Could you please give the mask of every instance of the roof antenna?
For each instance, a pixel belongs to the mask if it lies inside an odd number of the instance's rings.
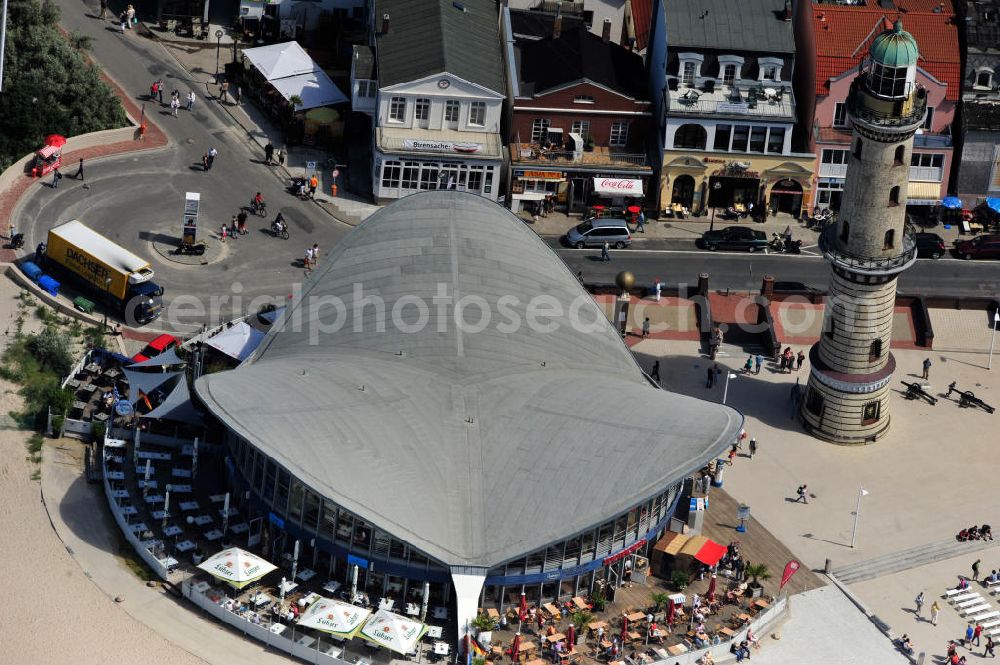
[[[710,11],[706,9],[700,16],[699,18],[703,20],[708,16],[709,12]]]
[[[366,391],[365,390],[365,386],[366,385],[362,384],[359,389],[362,392]]]

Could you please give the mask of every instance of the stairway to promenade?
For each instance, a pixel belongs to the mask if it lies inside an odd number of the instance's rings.
[[[891,553],[834,569],[833,574],[841,583],[850,584],[868,580],[909,569],[990,548],[997,544],[993,541],[976,541],[960,542],[952,538]],[[960,573],[970,573],[969,569],[962,569]]]

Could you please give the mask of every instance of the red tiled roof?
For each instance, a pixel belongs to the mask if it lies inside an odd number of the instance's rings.
[[[816,53],[816,95],[829,95],[828,83],[830,79],[841,75],[858,64],[871,38],[886,28],[898,17],[903,21],[904,27],[916,39],[920,53],[919,67],[947,84],[945,99],[955,101],[960,98],[961,65],[958,32],[950,2],[945,4],[942,13],[933,13],[933,9],[941,4],[939,0],[897,0],[898,12],[887,12],[873,3],[866,7],[821,4],[812,4],[814,34]]]
[[[636,40],[636,46],[637,50],[642,51],[647,47],[651,23],[653,0],[630,0],[631,11]]]

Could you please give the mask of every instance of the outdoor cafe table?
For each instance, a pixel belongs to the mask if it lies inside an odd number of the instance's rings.
[[[129,498],[129,491],[122,489],[117,490],[112,490],[112,498],[119,499],[123,498],[125,499]]]
[[[765,609],[769,607],[769,603],[762,599],[758,599],[751,604],[760,609]]]
[[[626,617],[630,623],[633,623],[641,621],[645,619],[647,615],[643,612],[637,611],[630,614],[626,615]]]
[[[221,531],[217,529],[214,529],[204,534],[205,538],[210,541],[221,539],[223,535]]]
[[[557,616],[561,614],[554,604],[550,603],[547,603],[542,606],[544,610],[553,616]]]
[[[76,379],[71,379],[66,382],[66,387],[72,389],[77,389],[80,385],[80,381]]]
[[[339,590],[342,585],[339,581],[330,580],[321,588],[329,594],[335,594]],[[231,529],[236,534],[236,526]]]
[[[719,633],[724,634],[727,638],[732,639],[735,635],[735,631],[727,627],[723,627],[719,629]]]
[[[432,625],[427,627],[427,637],[434,638],[438,639],[442,637],[443,632],[443,628],[440,626],[434,626]]]
[[[180,564],[174,557],[168,556],[160,561],[166,569],[170,569]]]
[[[578,610],[585,611],[589,609],[588,605],[582,598],[578,597],[573,597],[572,602]]]
[[[124,480],[124,472],[120,471],[111,471],[107,473],[108,480]]]
[[[752,619],[751,615],[750,615],[746,613],[742,613],[736,616],[736,618],[742,622],[746,622],[751,620]]]
[[[595,621],[588,624],[588,629],[595,632],[601,628],[605,628],[606,629],[608,625],[606,621]]]
[[[124,464],[124,456],[109,455],[107,458],[108,461],[113,462],[119,464]]]
[[[667,651],[672,655],[677,656],[684,653],[688,651],[687,647],[683,644],[678,644],[667,647]]]
[[[85,409],[86,405],[86,403],[81,401],[74,401],[72,404],[72,409],[78,410],[81,411]]]
[[[171,458],[171,454],[166,452],[161,452],[142,450],[137,455],[138,459],[144,460],[148,459],[153,460],[158,460],[169,461]]]
[[[565,634],[561,633],[555,633],[546,637],[546,639],[550,644],[554,644],[558,642],[566,639]]]
[[[232,517],[240,515],[238,509],[234,507],[230,507],[228,511],[228,515],[221,507],[218,511],[221,517],[225,518],[226,517]]]
[[[139,488],[157,489],[157,480],[153,479],[147,481],[143,479],[139,479],[138,484]]]
[[[183,531],[180,526],[174,525],[170,525],[164,530],[164,534],[168,537],[172,537],[180,535]]]
[[[525,639],[520,642],[519,647],[519,654],[527,652],[532,651],[538,647],[534,640]]]
[[[99,422],[103,422],[109,418],[109,414],[104,412],[100,412],[93,416],[93,420]]]
[[[527,665],[548,665],[545,660],[544,660],[540,658],[535,658],[524,664]]]
[[[272,598],[260,592],[259,592],[249,598],[249,602],[255,606],[253,607],[260,607],[270,602]]]
[[[156,519],[160,520],[164,519],[167,515],[166,511],[162,510],[157,510],[152,513],[152,516]]]
[[[79,390],[89,393],[93,393],[98,387],[93,384],[85,384],[80,386]]]
[[[190,484],[171,484],[170,490],[175,493],[189,493],[193,490]]]
[[[246,532],[249,530],[249,526],[245,522],[232,525],[230,528],[230,532],[238,535]]]
[[[204,526],[208,524],[211,524],[213,520],[210,516],[206,515],[201,515],[193,518],[193,523],[199,526]]]
[[[178,503],[182,511],[191,511],[198,510],[200,507],[197,501],[186,501]]]
[[[173,477],[189,478],[193,477],[190,469],[177,468],[173,468],[172,473]]]
[[[133,506],[130,505],[122,507],[122,513],[129,516],[136,515],[139,511]]]
[[[93,374],[97,374],[101,372],[101,366],[96,363],[89,363],[84,367],[84,371]]]
[[[140,522],[135,524],[130,525],[130,530],[134,533],[139,533],[147,530],[148,528],[144,522]]]
[[[144,499],[146,503],[154,504],[155,503],[164,503],[164,496],[157,494],[153,495],[147,495]]]
[[[441,620],[447,620],[448,616],[448,611],[446,607],[440,606],[435,606],[432,611],[433,618]]]
[[[178,542],[175,547],[178,551],[183,552],[189,551],[195,548],[195,544],[189,540],[183,540],[185,541]]]
[[[223,503],[225,500],[225,494],[214,494],[209,497],[211,502],[216,503]]]
[[[286,580],[283,584],[279,584],[279,590],[283,590],[285,594],[289,593],[298,587],[298,583],[291,580]]]
[[[304,582],[308,582],[310,580],[317,574],[311,569],[306,568],[298,572],[297,578]]]
[[[420,612],[419,606],[414,603],[406,603],[405,613],[409,616],[418,616]]]
[[[437,655],[448,655],[450,652],[450,647],[447,642],[440,641],[436,641],[433,646],[433,653]]]
[[[144,478],[146,469],[146,463],[136,464],[135,471],[136,475],[140,476]],[[156,472],[156,465],[150,464],[149,468],[151,474]]]

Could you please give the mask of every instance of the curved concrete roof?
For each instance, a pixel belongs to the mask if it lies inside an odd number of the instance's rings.
[[[249,360],[235,370],[200,377],[196,392],[216,416],[316,491],[448,565],[491,566],[561,540],[624,511],[696,469],[736,439],[743,417],[730,408],[653,388],[605,316],[561,260],[517,216],[484,198],[452,190],[409,195],[371,216],[337,245]],[[481,332],[460,329],[449,309],[431,300],[443,292],[453,298],[483,299],[493,317]],[[361,296],[382,298],[387,318],[402,302],[402,330],[390,320],[379,326],[377,308],[369,303],[352,318]],[[539,322],[556,324],[549,332],[525,323],[532,307],[564,311]],[[334,332],[319,332],[317,320],[334,328],[336,298],[344,303],[343,325]],[[430,305],[423,329],[414,298]],[[476,323],[480,311],[473,307],[464,320]],[[517,316],[523,324],[506,326]]]

